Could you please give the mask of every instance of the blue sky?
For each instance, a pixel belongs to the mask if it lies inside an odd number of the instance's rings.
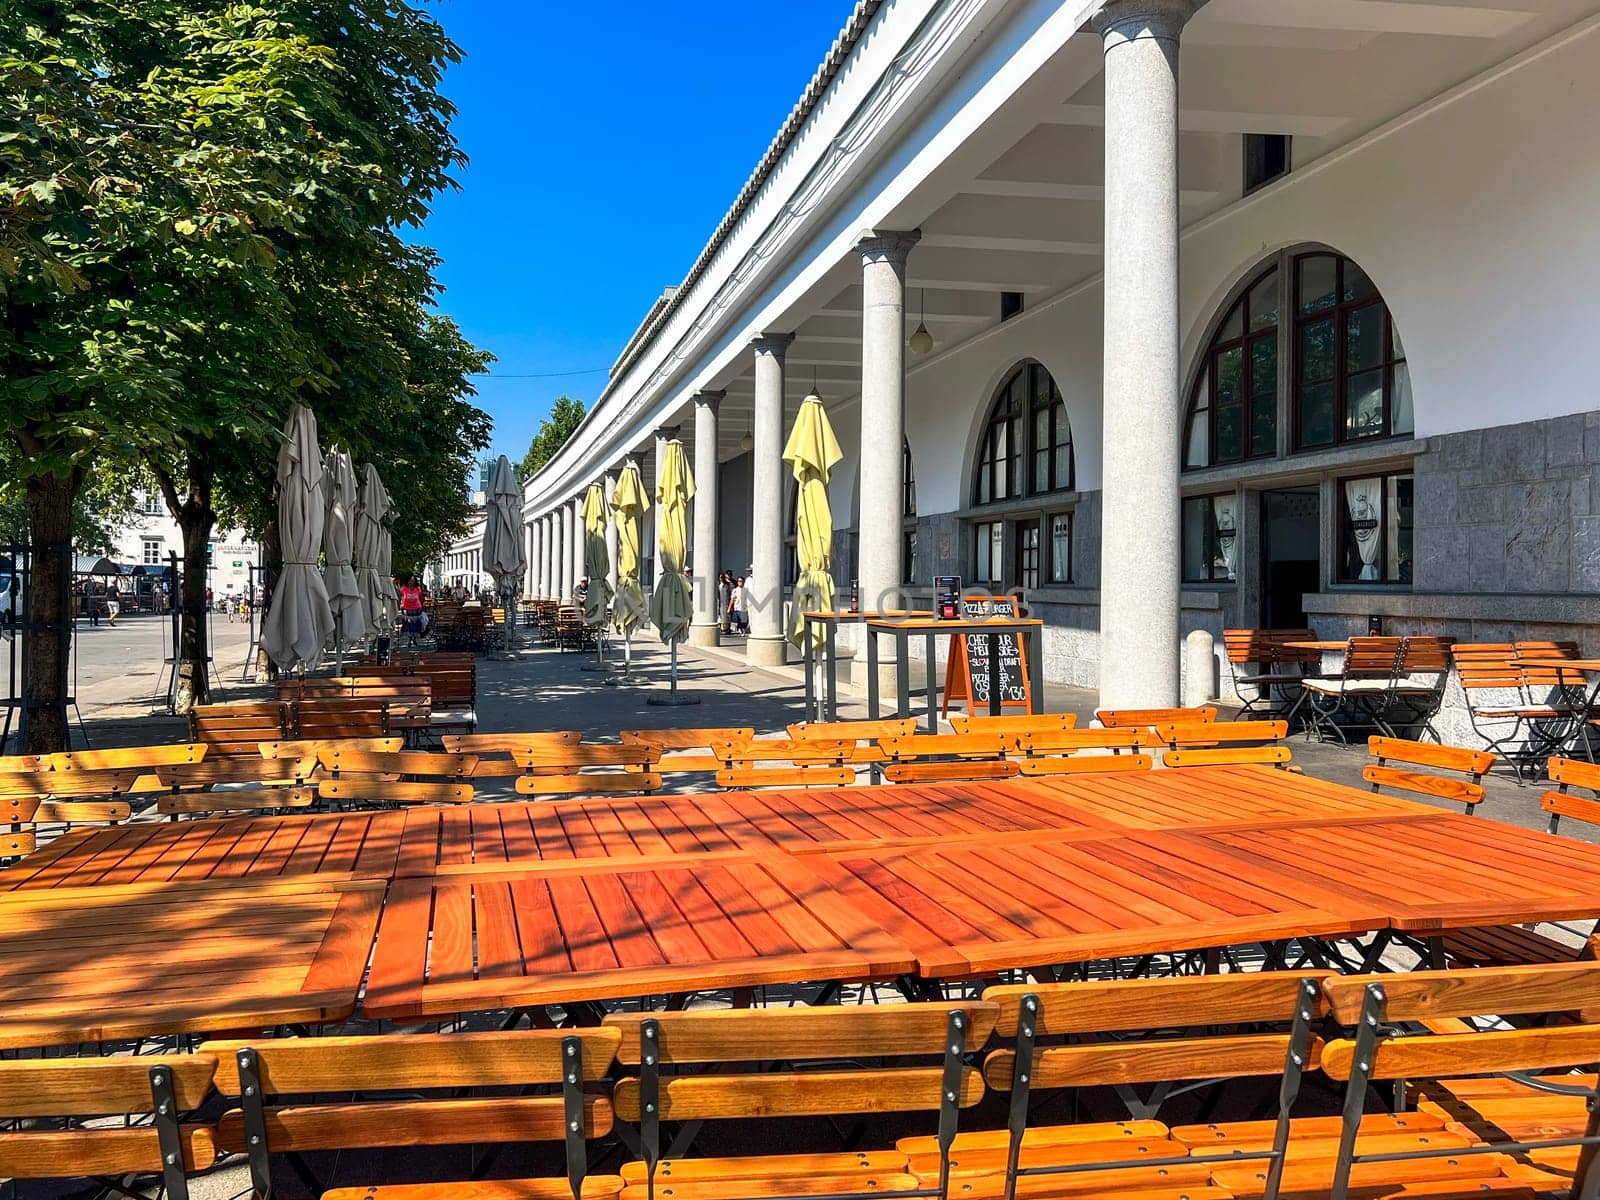
[[[467,56],[445,79],[444,92],[460,109],[454,128],[472,162],[459,176],[461,191],[441,197],[419,238],[443,254],[441,309],[457,319],[469,338],[499,356],[489,378],[479,379],[479,403],[497,422],[492,452],[520,458],[551,401],[564,392],[592,403],[606,380],[604,372],[552,378],[509,378],[608,367],[662,287],[679,283],[834,40],[853,6],[852,0],[741,0],[734,4],[621,2],[597,5],[537,0],[436,0],[431,9]]]

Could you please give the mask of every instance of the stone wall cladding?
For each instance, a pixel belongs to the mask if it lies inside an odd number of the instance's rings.
[[[1428,438],[1427,451],[1416,459],[1414,590],[1419,593],[1592,593],[1600,590],[1600,411]]]

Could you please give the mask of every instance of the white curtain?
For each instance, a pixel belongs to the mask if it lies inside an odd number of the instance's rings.
[[[1376,581],[1381,577],[1375,564],[1380,545],[1381,478],[1349,480],[1345,485],[1348,512],[1352,530],[1363,565],[1358,577],[1362,581]]]
[[[1237,538],[1236,497],[1218,497],[1213,500],[1215,526],[1217,537],[1217,547],[1225,563],[1228,581],[1236,581]]]

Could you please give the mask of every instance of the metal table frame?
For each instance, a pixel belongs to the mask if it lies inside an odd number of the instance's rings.
[[[834,722],[838,721],[837,646],[837,630],[839,625],[846,622],[860,624],[890,615],[876,612],[846,611],[822,612],[805,612],[802,639],[803,671],[805,687],[805,709],[807,720]],[[813,625],[822,626],[821,646],[825,677],[820,696],[813,672],[813,656],[817,647],[814,641]],[[931,611],[892,612],[893,617],[904,618],[932,617]]]
[[[1028,659],[1029,713],[1042,712],[1043,694],[1042,659],[1042,621],[1036,618],[1002,618],[978,620],[935,620],[930,618],[913,620],[867,619],[868,720],[879,718],[878,636],[885,635],[894,638],[896,669],[896,717],[911,716],[909,680],[909,639],[915,635],[925,638],[927,732],[938,732],[938,675],[936,667],[936,638],[975,633],[998,634],[1015,633]],[[989,714],[1000,715],[1002,711],[998,641],[989,655]]]

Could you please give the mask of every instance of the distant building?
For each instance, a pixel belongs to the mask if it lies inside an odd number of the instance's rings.
[[[111,560],[129,575],[138,567],[140,576],[154,575],[171,562],[171,555],[183,555],[183,535],[177,523],[170,515],[160,493],[147,493],[139,497],[134,513],[113,530]],[[209,544],[211,549],[207,584],[217,597],[244,594],[251,584],[250,568],[261,566],[260,545],[242,530],[214,530]]]

